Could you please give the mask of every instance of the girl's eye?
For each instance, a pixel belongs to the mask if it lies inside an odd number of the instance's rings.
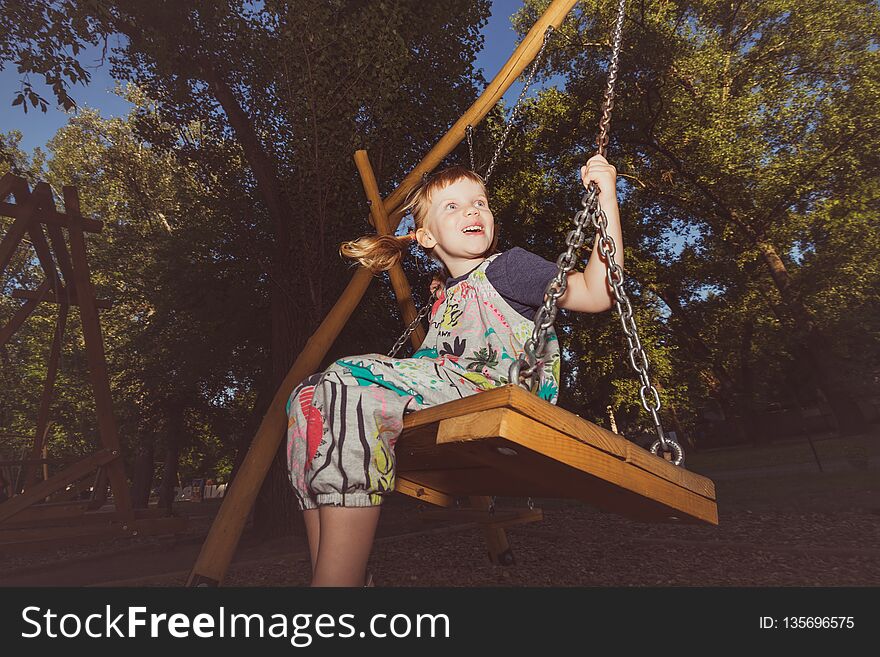
[[[454,209],[456,206],[457,205],[453,202],[451,202],[446,205],[447,210],[448,209]]]
[[[478,199],[477,204],[481,206],[485,206],[487,204],[483,201]]]

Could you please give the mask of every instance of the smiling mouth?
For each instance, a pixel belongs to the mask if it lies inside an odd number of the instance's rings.
[[[485,232],[483,227],[477,225],[476,229],[468,230],[467,228],[463,230],[462,229],[462,233],[468,235],[483,235]]]

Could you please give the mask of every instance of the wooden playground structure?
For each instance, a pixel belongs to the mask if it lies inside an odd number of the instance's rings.
[[[0,214],[14,219],[0,243],[0,277],[27,234],[45,277],[37,289],[15,289],[11,297],[25,300],[6,325],[0,328],[0,347],[6,345],[40,303],[58,305],[58,314],[38,410],[36,429],[28,457],[0,461],[0,467],[19,467],[11,498],[0,504],[0,553],[24,552],[39,546],[104,540],[108,538],[181,532],[186,527],[185,517],[163,517],[158,509],[133,509],[112,408],[109,379],[98,310],[111,307],[110,301],[95,299],[87,257],[85,234],[102,231],[102,222],[81,215],[77,188],[63,187],[64,212],[57,210],[49,184],[40,181],[31,191],[26,180],[9,173],[0,178]],[[91,454],[66,465],[47,457],[46,448],[53,394],[70,306],[78,306],[97,418],[99,448]],[[62,466],[50,476],[49,465]],[[113,499],[108,501],[108,485]]]
[[[493,496],[572,498],[640,520],[718,524],[713,481],[674,465],[619,436],[510,384],[472,396],[405,415],[403,434],[394,448],[398,462],[396,491],[444,508],[438,515],[478,521],[484,526],[490,559],[504,565],[514,561],[503,527],[542,519],[541,509],[530,508],[495,513]],[[363,265],[357,269],[346,289],[306,344],[274,396],[241,467],[226,496],[187,582],[189,586],[216,586],[221,583],[234,554],[250,510],[286,430],[285,403],[296,385],[316,371],[374,277]],[[548,27],[558,28],[577,0],[554,0],[483,93],[387,198],[382,199],[366,151],[358,151],[354,157],[370,207],[370,221],[378,233],[393,235],[403,218],[402,206],[409,193],[465,139],[467,129],[478,124],[537,55]],[[409,324],[418,316],[404,271],[399,264],[388,272],[405,323]],[[421,346],[426,334],[418,325],[409,338],[416,349]],[[455,508],[457,497],[469,497],[471,508]]]

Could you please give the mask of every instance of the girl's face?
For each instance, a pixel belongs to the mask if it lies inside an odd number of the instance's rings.
[[[416,232],[419,243],[426,248],[434,248],[436,254],[452,271],[451,263],[477,259],[488,250],[494,236],[494,218],[489,208],[485,191],[481,185],[469,179],[462,179],[434,193],[423,227]]]

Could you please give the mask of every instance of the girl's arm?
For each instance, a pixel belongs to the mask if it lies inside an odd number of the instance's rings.
[[[572,271],[568,274],[566,291],[558,301],[558,307],[580,312],[602,312],[614,308],[614,299],[606,279],[606,266],[598,251],[598,233],[587,266],[583,272]],[[607,233],[614,241],[616,249],[614,260],[622,268],[624,263],[622,235],[616,192],[616,170],[602,155],[594,155],[581,170],[582,181],[586,189],[593,180],[599,187],[599,203],[607,218]]]

